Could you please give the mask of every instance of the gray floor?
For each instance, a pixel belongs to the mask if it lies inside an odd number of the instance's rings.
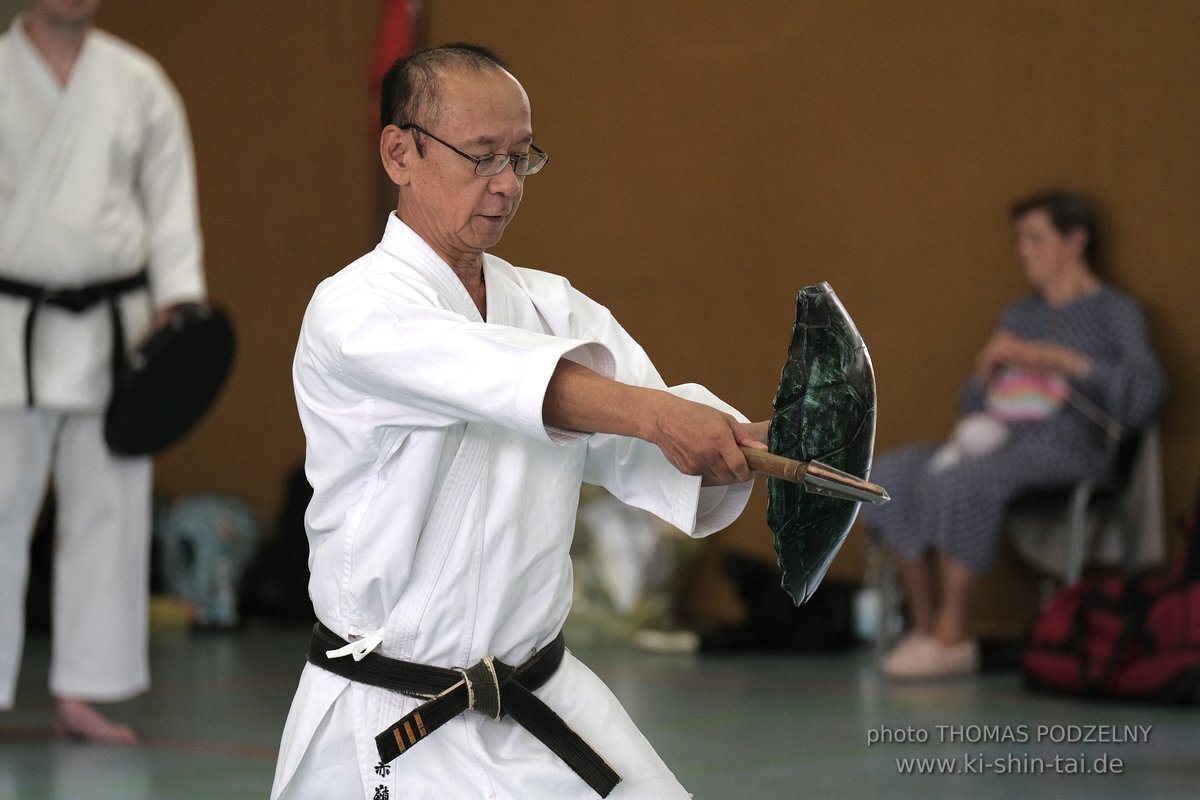
[[[1197,798],[1200,794],[1200,718],[1195,710],[1071,701],[1027,693],[1015,673],[1003,671],[944,686],[902,687],[885,684],[874,673],[867,650],[828,655],[659,656],[614,646],[577,651],[611,686],[681,780],[699,798],[973,798]],[[155,687],[142,698],[110,708],[114,717],[134,724],[147,741],[137,749],[88,747],[53,741],[47,726],[51,705],[44,688],[49,641],[35,634],[27,645],[16,710],[0,715],[0,797],[4,800],[167,800],[187,798],[265,798],[269,791],[279,735],[306,646],[305,629],[253,627],[230,633],[191,633],[180,630],[156,630],[152,647]],[[1128,726],[1150,727],[1148,741],[1091,743],[1037,741],[1040,725],[1048,738],[1095,730],[1123,734]],[[905,774],[904,759],[928,759],[923,767],[957,774]],[[978,742],[985,732],[1029,741]],[[1090,771],[1107,764],[1108,774],[1078,774],[1080,762]]]

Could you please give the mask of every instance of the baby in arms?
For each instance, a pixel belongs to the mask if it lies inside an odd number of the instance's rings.
[[[1046,420],[1057,412],[1069,399],[1071,392],[1070,384],[1060,374],[1010,367],[1005,367],[996,371],[988,382],[985,410],[963,416],[958,422],[950,438],[935,454],[927,467],[933,472],[941,472],[965,461],[979,458],[997,450],[1008,441],[1010,423]]]

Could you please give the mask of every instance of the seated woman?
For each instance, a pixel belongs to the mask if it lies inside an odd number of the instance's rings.
[[[1135,301],[1098,277],[1094,269],[1097,241],[1095,215],[1083,198],[1058,190],[1022,200],[1011,209],[1016,252],[1034,291],[1005,309],[998,328],[977,357],[974,373],[961,391],[961,419],[953,440],[945,445],[913,445],[881,456],[875,464],[871,479],[889,488],[893,501],[883,506],[863,507],[862,518],[896,564],[906,599],[910,629],[883,661],[884,675],[899,680],[931,679],[971,673],[978,669],[978,645],[968,634],[968,598],[976,580],[992,566],[1007,504],[1026,489],[1103,477],[1111,465],[1109,437],[1116,428],[1141,429],[1157,412],[1165,391],[1164,376],[1150,344],[1143,315]]]

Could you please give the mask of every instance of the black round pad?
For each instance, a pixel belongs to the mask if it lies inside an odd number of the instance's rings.
[[[144,455],[160,452],[181,438],[199,421],[215,400],[227,377],[234,355],[234,333],[229,318],[221,310],[202,304],[186,304],[176,308],[165,325],[145,341],[131,357],[116,382],[105,420],[105,434],[108,445],[115,453],[123,455]]]

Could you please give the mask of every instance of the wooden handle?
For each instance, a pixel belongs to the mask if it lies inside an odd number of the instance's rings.
[[[755,471],[765,475],[801,484],[808,467],[807,462],[797,460],[744,446],[740,446],[750,468]]]
[[[814,460],[806,462],[740,446],[750,468],[764,475],[804,485],[805,490],[812,493],[853,501],[883,504],[891,499],[885,488]]]

